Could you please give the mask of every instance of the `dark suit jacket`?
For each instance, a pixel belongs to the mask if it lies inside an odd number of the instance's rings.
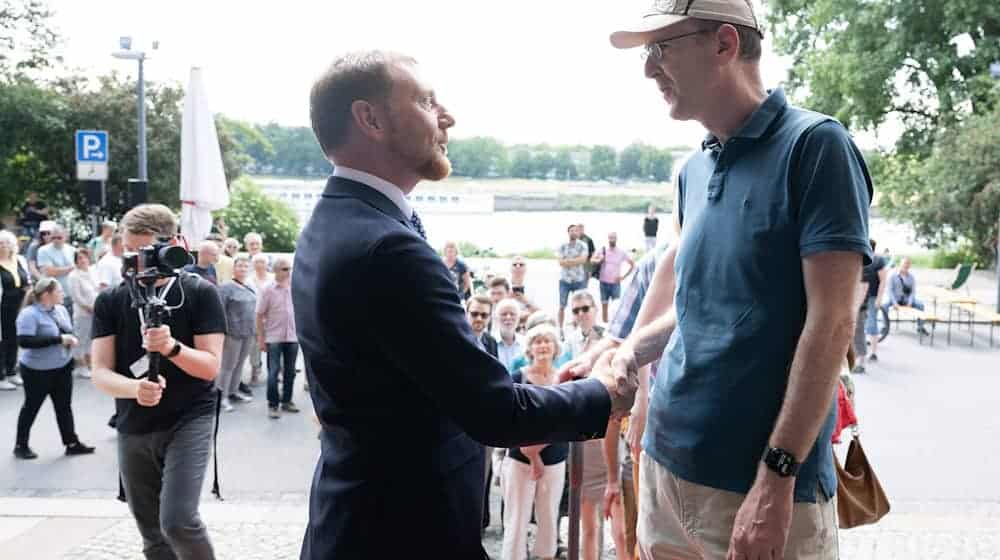
[[[495,338],[488,332],[483,332],[480,338],[484,348],[489,355],[494,358],[497,358],[498,354],[498,344]]]
[[[296,323],[315,409],[322,426],[321,453],[313,478],[308,525],[300,557],[311,560],[381,559],[425,556],[462,559],[486,559],[479,540],[485,464],[482,444],[498,447],[603,437],[610,410],[610,398],[600,382],[592,379],[550,387],[514,385],[504,367],[477,346],[449,272],[433,249],[409,227],[401,211],[380,192],[358,183],[333,177],[297,244],[292,285]]]

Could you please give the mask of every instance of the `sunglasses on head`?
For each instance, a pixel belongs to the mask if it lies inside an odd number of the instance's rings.
[[[573,316],[582,313],[587,313],[591,310],[591,306],[580,306],[582,307],[577,307],[572,309]]]
[[[490,317],[490,313],[486,312],[469,311],[469,315],[473,318],[487,319]]]

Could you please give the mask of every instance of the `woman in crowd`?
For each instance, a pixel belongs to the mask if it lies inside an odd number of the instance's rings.
[[[17,239],[11,231],[3,230],[0,234],[0,390],[14,390],[22,381],[16,370],[18,352],[16,330],[16,320],[19,309],[30,286],[30,275],[27,263],[17,252]]]
[[[624,511],[621,499],[621,483],[619,454],[621,422],[613,419],[609,424],[605,438],[585,441],[581,445],[583,452],[583,473],[581,483],[581,548],[583,560],[598,560],[601,555],[602,515],[612,519],[612,535],[618,560],[628,559],[625,537]],[[569,337],[573,358],[600,341],[604,333],[604,328],[596,324],[597,307],[592,294],[584,289],[571,293],[569,300],[576,328]]]
[[[447,241],[443,248],[443,259],[446,266],[450,271],[461,298],[464,300],[471,296],[472,286],[471,274],[467,266],[460,257],[458,246],[454,241]]]
[[[250,257],[250,262],[252,271],[248,276],[245,283],[258,295],[262,293],[263,289],[274,280],[273,272],[269,272],[269,261],[267,256],[263,253],[259,252]],[[255,386],[261,384],[262,366],[263,368],[261,352],[257,344],[253,344],[250,351],[251,373],[250,385]],[[255,238],[251,238],[251,234],[247,234],[246,238],[256,242],[259,247],[259,235]]]
[[[216,380],[216,385],[223,395],[222,408],[228,412],[233,410],[233,402],[244,403],[252,401],[252,397],[238,392],[242,369],[255,343],[255,313],[257,298],[256,291],[247,282],[250,272],[249,258],[242,256],[236,256],[233,267],[233,279],[221,285],[219,291],[226,314],[227,328],[220,373]]]
[[[14,455],[21,459],[33,459],[38,457],[29,446],[30,431],[38,412],[46,397],[51,397],[66,455],[79,455],[92,453],[94,448],[83,444],[76,435],[71,404],[73,382],[70,349],[79,342],[72,334],[72,328],[67,310],[62,304],[64,296],[61,286],[55,279],[44,277],[37,282],[29,293],[16,321],[18,344],[22,348],[19,363],[24,385],[25,399],[18,418],[16,441]]]
[[[90,267],[91,262],[90,251],[85,248],[81,248],[76,251],[74,260],[75,268],[69,275],[68,280],[70,295],[73,302],[73,315],[74,333],[79,342],[73,349],[73,355],[77,362],[76,374],[83,378],[90,378],[90,351],[92,340],[92,332],[94,305],[98,293],[97,280],[94,272]]]
[[[510,449],[503,468],[504,526],[502,560],[523,560],[526,550],[527,528],[533,506],[538,529],[534,546],[534,556],[542,558],[554,558],[557,548],[558,512],[565,478],[568,443],[561,442]],[[554,359],[560,352],[558,332],[553,326],[543,323],[529,330],[527,337],[527,351],[531,364],[512,373],[514,382],[541,385],[554,385],[557,381]]]

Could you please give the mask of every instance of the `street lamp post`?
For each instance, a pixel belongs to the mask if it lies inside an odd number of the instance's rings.
[[[128,60],[136,60],[138,64],[137,93],[138,135],[138,181],[144,185],[148,183],[147,160],[146,124],[145,90],[144,77],[144,62],[148,56],[141,50],[132,50],[132,37],[121,37],[119,45],[121,49],[111,54],[116,58]],[[158,43],[154,41],[152,45],[153,50],[157,49]]]
[[[997,234],[996,257],[995,262],[997,277],[997,293],[996,312],[1000,314],[1000,214],[998,214],[998,229]],[[990,74],[993,79],[1000,80],[1000,61],[990,64]]]

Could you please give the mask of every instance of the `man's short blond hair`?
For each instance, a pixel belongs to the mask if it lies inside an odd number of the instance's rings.
[[[158,237],[172,237],[177,235],[177,219],[173,212],[166,206],[159,204],[141,204],[128,211],[122,219],[120,225],[121,231],[136,235],[154,235]]]

